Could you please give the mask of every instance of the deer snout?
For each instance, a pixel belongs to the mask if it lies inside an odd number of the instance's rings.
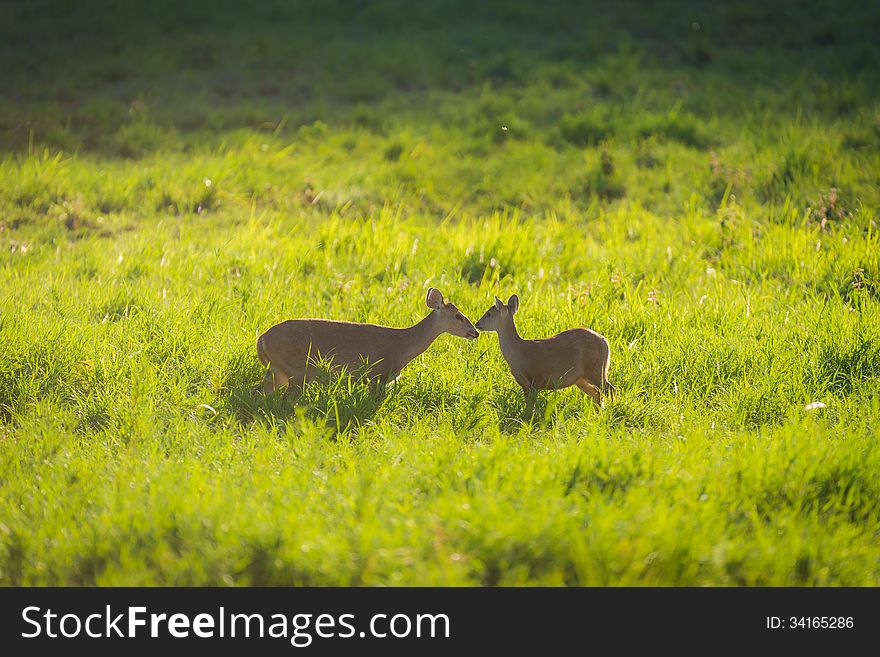
[[[466,338],[470,340],[475,339],[479,336],[479,332],[476,328],[471,330],[466,334]]]

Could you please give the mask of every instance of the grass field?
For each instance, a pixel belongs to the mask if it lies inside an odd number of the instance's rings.
[[[659,3],[447,2],[268,2],[255,3],[4,2],[0,20],[0,585],[880,585],[880,41],[880,5],[859,2]],[[491,333],[471,342],[444,335],[381,395],[345,379],[308,387],[302,396],[255,393],[263,374],[254,346],[258,334],[287,317],[313,316],[405,326],[423,317],[426,288],[436,286],[475,322],[497,295],[519,294],[518,328],[525,337],[544,337],[573,326],[589,326],[609,338],[615,398],[599,413],[577,388],[542,394],[530,413]]]

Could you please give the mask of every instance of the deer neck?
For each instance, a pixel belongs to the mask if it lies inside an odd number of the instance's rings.
[[[508,320],[504,322],[498,331],[499,340],[499,344],[503,355],[508,362],[515,357],[519,347],[524,341],[518,333],[512,315]]]
[[[402,335],[399,346],[399,352],[402,363],[401,368],[425,351],[442,332],[439,328],[433,311],[416,324],[401,331]]]

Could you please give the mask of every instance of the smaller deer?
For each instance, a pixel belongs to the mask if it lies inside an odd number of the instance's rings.
[[[440,334],[447,333],[469,339],[478,338],[478,333],[471,321],[460,312],[455,305],[445,302],[439,290],[431,288],[427,291],[426,304],[433,311],[412,327],[398,328],[369,324],[320,319],[291,319],[271,327],[258,338],[256,345],[258,355],[263,365],[268,367],[262,386],[263,391],[267,394],[279,387],[290,384],[298,386],[315,378],[317,361],[330,360],[332,369],[346,368],[350,373],[361,372],[371,384],[387,383],[393,380],[408,363],[427,349]]]
[[[498,333],[500,348],[515,380],[522,388],[527,400],[534,389],[558,389],[576,385],[591,397],[597,407],[603,407],[603,394],[614,394],[615,389],[608,380],[607,375],[610,362],[609,344],[605,337],[594,331],[582,328],[574,328],[545,339],[527,340],[519,336],[514,321],[514,316],[519,306],[519,298],[513,294],[506,305],[496,297],[493,304],[476,324],[478,331],[494,331]]]

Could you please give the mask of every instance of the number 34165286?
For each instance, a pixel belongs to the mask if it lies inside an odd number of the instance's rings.
[[[774,616],[768,616],[766,619],[766,627],[769,629],[842,629],[850,629],[854,627],[854,621],[853,617],[818,616],[794,616],[786,618]]]

